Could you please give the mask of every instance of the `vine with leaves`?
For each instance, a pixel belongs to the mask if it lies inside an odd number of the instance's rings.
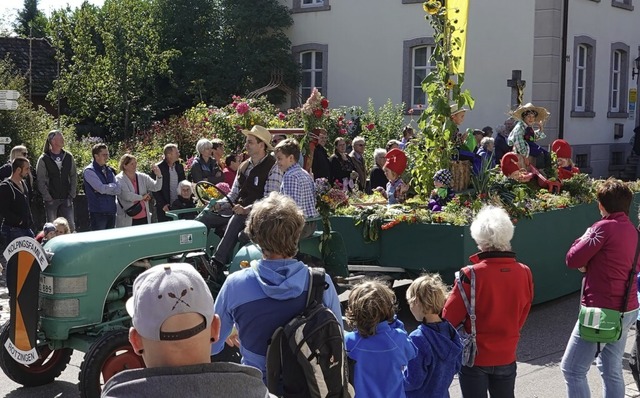
[[[451,71],[460,64],[460,58],[453,53],[462,45],[461,40],[453,35],[457,28],[457,19],[448,17],[448,13],[458,13],[460,10],[448,10],[437,0],[430,0],[422,4],[426,13],[425,18],[430,24],[434,32],[435,48],[429,61],[433,68],[422,82],[422,89],[426,93],[428,104],[418,120],[418,126],[425,138],[420,145],[409,146],[408,149],[414,161],[412,172],[412,185],[418,194],[424,198],[428,197],[433,187],[433,176],[437,170],[450,167],[451,159],[455,153],[455,149],[452,138],[456,130],[456,126],[450,119],[451,110],[450,104],[454,103],[461,107],[466,105],[473,109],[474,101],[468,89],[463,90],[464,73],[455,74]]]

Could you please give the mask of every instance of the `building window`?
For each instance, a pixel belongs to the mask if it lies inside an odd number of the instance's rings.
[[[329,2],[331,0],[293,0],[292,9],[291,11],[294,13],[309,12],[323,11],[327,11],[331,9]]]
[[[404,41],[403,58],[403,76],[402,99],[407,109],[412,109],[420,113],[427,105],[426,96],[422,89],[422,81],[434,67],[430,59],[435,47],[435,43],[433,38],[419,38],[416,39]]]
[[[595,53],[596,45],[596,41],[586,36],[576,36],[574,39],[574,47],[573,90],[573,96],[571,117],[594,117],[595,113],[593,108],[594,100]]]
[[[575,99],[574,110],[579,111],[584,111],[585,109],[584,102],[585,104],[586,71],[587,73],[587,57],[588,49],[586,45],[579,45],[578,48],[576,62],[576,76],[575,91],[574,95]]]
[[[612,151],[611,154],[610,162],[610,166],[619,166],[624,165],[624,152],[622,151]]]
[[[583,169],[587,168],[589,164],[588,161],[588,154],[576,154],[575,159],[575,166],[581,169]]]
[[[629,47],[623,43],[618,42],[611,45],[610,81],[609,104],[609,109],[607,115],[608,118],[628,118],[627,106],[628,100],[628,91]]]
[[[318,89],[324,96],[328,96],[327,89],[327,70],[328,64],[327,60],[328,46],[326,45],[312,43],[292,47],[292,52],[296,60],[301,66],[301,75],[302,79],[298,92],[299,97],[296,99],[292,99],[292,107],[298,106],[304,103],[309,97],[314,87]]]
[[[309,98],[314,87],[321,89],[323,86],[323,53],[318,51],[308,51],[300,54],[299,61],[301,65],[301,71],[302,79],[300,88],[300,92],[302,99]]]
[[[634,7],[632,3],[632,0],[612,0],[611,5],[614,7],[625,9],[630,11],[634,11]]]

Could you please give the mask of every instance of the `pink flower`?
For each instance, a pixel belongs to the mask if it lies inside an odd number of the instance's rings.
[[[346,135],[347,131],[346,129],[342,128],[343,129],[339,129],[339,133],[342,135]]]
[[[368,123],[370,124],[366,125],[366,128],[370,131],[374,129],[375,125],[372,123]]]
[[[246,114],[249,110],[250,109],[248,104],[245,102],[240,102],[242,103],[238,103],[236,107],[236,110],[238,114],[242,115]]]
[[[340,119],[337,124],[340,128],[341,127],[343,126],[343,123]]]
[[[324,97],[321,101],[321,105],[323,109],[327,109],[329,105],[329,101],[325,98]]]
[[[408,110],[408,114],[410,115],[413,115],[414,111],[413,108],[411,108]]]
[[[279,112],[278,115],[277,115],[280,120],[284,120],[286,117],[286,116],[283,112]]]
[[[226,194],[228,194],[230,191],[231,190],[229,186],[226,182],[219,182],[221,183],[217,183],[216,186],[218,188]]]

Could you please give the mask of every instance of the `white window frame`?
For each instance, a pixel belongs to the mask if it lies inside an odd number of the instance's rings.
[[[425,77],[433,70],[435,69],[435,65],[432,64],[430,60],[435,49],[435,45],[420,45],[412,48],[411,57],[411,109],[418,109],[421,107],[423,110],[427,105],[426,93],[422,92],[424,96],[424,104],[417,104],[415,96],[415,89],[419,87],[422,91],[422,81],[416,81],[415,75],[417,70],[425,70]],[[424,67],[423,65],[419,66],[416,65],[417,58],[416,57],[416,51],[427,48],[427,57]]]
[[[302,66],[303,62],[303,58],[305,54],[311,54],[311,69],[301,69],[301,74],[307,73],[311,74],[311,87],[302,87],[302,79],[300,86],[299,93],[303,101],[307,101],[306,100],[310,95],[303,95],[303,90],[308,89],[310,94],[313,90],[313,88],[317,88],[322,91],[323,85],[319,85],[317,85],[316,78],[316,73],[320,72],[322,75],[323,84],[325,79],[325,71],[321,68],[317,68],[317,55],[322,53],[323,63],[325,54],[321,51],[313,50],[306,51],[300,52],[298,61]]]
[[[621,67],[623,55],[620,50],[614,51],[612,56],[611,75],[610,112],[620,112],[621,96]]]
[[[324,0],[302,0],[300,2],[300,7],[303,8],[316,7],[320,7],[324,5]],[[308,3],[304,3],[307,2],[308,1]]]
[[[588,46],[584,44],[579,44],[576,53],[575,74],[574,103],[574,111],[583,112],[585,111],[588,64],[587,60],[588,54]],[[583,53],[581,58],[581,49]]]

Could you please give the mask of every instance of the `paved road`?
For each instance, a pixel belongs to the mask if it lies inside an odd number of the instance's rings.
[[[565,396],[564,383],[559,365],[568,337],[576,319],[578,294],[574,294],[534,307],[523,330],[518,352],[518,376],[516,384],[516,396],[524,398],[546,398],[561,397]],[[0,371],[0,397],[15,398],[47,398],[56,397],[75,398],[79,397],[77,389],[78,376],[83,354],[75,352],[70,364],[58,380],[48,385],[36,388],[25,388],[12,382]],[[627,362],[629,354],[625,354],[623,361],[625,369],[624,375],[627,386],[627,397],[640,397],[636,389]],[[6,289],[4,285],[4,278],[0,277],[0,305],[4,307],[0,312],[0,323],[8,318],[8,310]],[[601,396],[601,382],[596,369],[593,365],[589,375],[591,390],[595,397]],[[405,302],[401,299],[401,307],[399,315],[409,330],[413,330],[416,325]],[[461,398],[459,387],[455,379],[450,389],[452,398]],[[627,341],[627,353],[630,351],[635,330],[632,331]],[[403,298],[406,286],[396,288],[397,295]]]

